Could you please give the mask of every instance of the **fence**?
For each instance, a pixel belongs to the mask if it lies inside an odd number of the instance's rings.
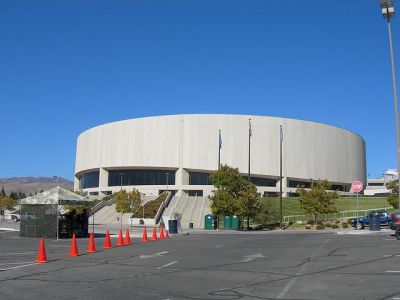
[[[386,207],[382,208],[377,208],[365,210],[359,210],[343,211],[336,213],[332,213],[324,215],[326,221],[327,220],[338,219],[353,218],[359,216],[363,216],[368,214],[368,212],[373,211],[385,211],[390,209],[393,207]],[[293,222],[304,221],[308,220],[306,215],[291,215],[289,216],[283,216],[283,222],[286,223]]]

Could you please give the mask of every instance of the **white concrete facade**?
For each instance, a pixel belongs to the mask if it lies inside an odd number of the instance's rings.
[[[279,192],[280,124],[283,128],[283,191],[285,195],[296,188],[288,186],[290,181],[311,182],[321,179],[326,179],[348,191],[352,181],[359,180],[366,184],[366,166],[365,143],[362,137],[350,131],[324,124],[293,119],[247,115],[169,115],[167,116],[147,117],[114,122],[92,128],[79,135],[77,142],[75,174],[75,189],[80,190],[80,176],[92,171],[99,171],[99,186],[83,189],[93,193],[108,193],[120,190],[120,186],[108,186],[108,173],[112,170],[129,170],[136,169],[167,170],[171,174],[175,172],[175,183],[167,188],[171,190],[176,190],[178,195],[186,193],[190,190],[202,190],[206,197],[214,187],[210,185],[189,185],[189,173],[193,171],[210,173],[218,168],[218,133],[221,129],[222,144],[221,151],[221,163],[238,168],[243,175],[247,175],[248,165],[248,142],[249,118],[251,118],[252,133],[251,140],[251,176],[274,179],[277,183],[273,186],[258,186],[259,192]],[[156,195],[159,191],[167,189],[166,185],[142,185],[140,186],[123,186],[124,189],[138,188],[147,195]]]
[[[394,180],[398,180],[398,171],[395,169],[387,169],[382,175],[380,178],[372,179],[370,178],[367,180],[367,184],[363,192],[364,195],[371,196],[385,196],[391,193],[391,191],[387,189],[386,184]]]

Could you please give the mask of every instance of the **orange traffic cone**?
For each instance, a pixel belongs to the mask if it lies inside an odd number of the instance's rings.
[[[168,239],[169,237],[169,231],[167,229],[166,232],[165,238]]]
[[[36,258],[35,263],[48,263],[46,255],[44,240],[43,236],[42,238],[41,236],[40,242],[38,254],[37,259]]]
[[[107,249],[111,249],[112,247],[111,241],[110,238],[109,230],[107,228],[106,232],[106,236],[104,244],[104,247],[102,248]]]
[[[96,252],[94,240],[94,235],[92,231],[90,234],[89,244],[87,249],[87,253],[94,253]]]
[[[143,229],[142,240],[141,242],[143,243],[147,243],[148,242],[147,231],[145,226]]]
[[[164,233],[163,226],[160,226],[160,239],[165,239]]]
[[[152,236],[151,240],[156,241],[157,239],[157,235],[156,228],[154,225],[153,229]]]
[[[72,236],[71,246],[69,254],[69,256],[74,256],[72,257],[79,256],[77,245],[76,238],[76,236],[74,232]]]
[[[124,244],[122,232],[122,229],[120,229],[118,237],[118,241],[117,246],[123,246]]]
[[[129,230],[127,227],[126,232],[124,243],[124,245],[129,245],[131,244],[130,233],[129,235]]]

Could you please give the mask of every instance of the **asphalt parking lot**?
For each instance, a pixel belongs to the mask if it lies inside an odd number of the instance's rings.
[[[104,238],[96,238],[97,254],[84,254],[88,240],[78,240],[78,246],[81,257],[68,257],[70,240],[46,240],[47,264],[34,264],[40,240],[31,238],[20,238],[17,232],[0,232],[0,299],[7,299],[400,299],[400,242],[387,232],[374,235],[339,235],[327,232],[323,233],[291,232],[191,234],[174,236],[169,239],[141,244],[136,237],[132,245],[106,250],[102,249]]]

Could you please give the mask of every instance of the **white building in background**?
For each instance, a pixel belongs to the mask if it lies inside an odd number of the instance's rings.
[[[147,195],[156,195],[165,190],[171,190],[178,195],[201,196],[208,196],[213,188],[209,181],[209,174],[218,168],[219,130],[221,130],[221,163],[237,168],[247,178],[248,166],[248,148],[249,118],[251,118],[252,133],[251,140],[251,177],[261,194],[274,196],[279,194],[280,172],[280,124],[283,128],[283,189],[284,195],[294,192],[297,186],[310,187],[312,183],[320,179],[327,179],[335,189],[349,193],[352,181],[359,180],[366,184],[366,166],[365,143],[362,137],[350,131],[321,123],[283,118],[247,115],[174,115],[139,118],[109,123],[92,128],[79,135],[77,142],[75,174],[75,190],[82,190],[98,197],[123,189],[137,188]]]
[[[382,196],[387,195],[391,192],[386,188],[386,184],[390,182],[390,181],[397,180],[398,178],[398,171],[395,169],[387,169],[382,175],[380,178],[374,179],[368,179],[367,181],[367,185],[364,190],[364,195],[371,196]]]

